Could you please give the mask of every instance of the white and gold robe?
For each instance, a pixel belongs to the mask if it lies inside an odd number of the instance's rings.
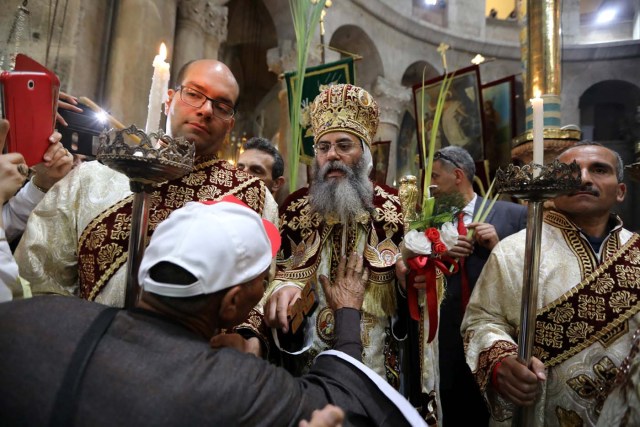
[[[21,276],[30,282],[33,294],[55,294],[80,296],[79,273],[85,267],[78,264],[80,237],[97,240],[105,238],[97,230],[85,230],[97,218],[116,205],[122,205],[131,194],[129,180],[126,176],[94,160],[82,164],[51,188],[31,214],[24,234],[15,254]],[[257,179],[235,169],[224,161],[212,159],[204,159],[194,166],[194,171],[182,178],[160,185],[169,188],[167,197],[172,197],[171,208],[177,208],[191,200],[216,200],[227,194],[237,194],[250,183],[254,184]],[[97,293],[90,298],[102,304],[120,307],[124,306],[126,275],[126,262],[116,269]],[[264,185],[260,184],[260,194],[255,196],[263,199],[256,203],[262,206],[262,216],[277,224],[277,204]],[[156,212],[155,207],[161,196],[155,192],[149,195],[150,207],[149,223],[151,228],[170,213],[165,210]],[[126,255],[129,221],[125,218],[118,230],[108,225],[105,231],[111,236],[116,231],[127,233],[118,249],[118,256]],[[238,180],[242,181],[244,186],[231,187]],[[181,184],[185,185],[186,191],[181,191]],[[96,251],[100,251],[100,244],[96,244]]]
[[[510,425],[514,407],[495,391],[491,383],[492,372],[497,362],[506,356],[517,354],[516,341],[519,327],[526,229],[500,242],[493,250],[474,289],[461,329],[464,336],[466,359],[488,403],[492,416],[491,425]],[[640,315],[637,311],[640,293],[640,273],[628,288],[631,306],[636,305],[635,314],[609,330],[606,338],[593,342],[549,369],[535,408],[537,425],[555,426],[594,425],[618,367],[630,348],[631,336],[639,325]],[[572,222],[557,211],[546,212],[541,240],[538,297],[538,310],[568,295],[584,279],[597,270],[599,265],[624,245],[634,234],[623,228],[618,218],[611,218],[618,221],[602,244],[599,255],[595,253],[586,238]],[[536,333],[553,342],[578,331],[579,327],[590,328],[587,318],[598,315],[604,310],[598,304],[609,304],[611,299],[603,287],[602,296],[568,311],[582,312],[586,321],[561,330],[537,329]],[[635,254],[635,260],[640,272],[640,254]],[[544,361],[544,357],[534,351],[534,355]]]

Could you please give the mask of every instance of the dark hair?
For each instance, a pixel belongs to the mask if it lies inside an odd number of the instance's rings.
[[[463,148],[456,146],[447,146],[437,151],[434,156],[434,160],[439,160],[447,163],[462,170],[470,183],[473,183],[476,170],[474,161],[470,154]]]
[[[623,181],[624,177],[624,164],[619,153],[604,145],[600,143],[588,140],[583,140],[578,142],[574,145],[563,150],[558,156],[574,148],[582,146],[595,146],[602,147],[612,152],[616,159],[616,163],[615,170],[617,179],[619,183]]]
[[[255,149],[259,150],[268,154],[272,156],[274,160],[272,171],[272,179],[276,179],[284,175],[284,162],[282,156],[272,143],[268,139],[260,137],[254,137],[246,141],[243,146],[244,150]]]
[[[157,282],[168,283],[176,285],[188,285],[193,283],[198,280],[194,275],[182,267],[172,263],[162,261],[150,268],[149,273],[150,278]],[[210,295],[198,295],[190,297],[179,298],[160,295],[152,292],[147,292],[152,294],[158,301],[167,306],[183,312],[196,312],[206,308],[209,301]]]

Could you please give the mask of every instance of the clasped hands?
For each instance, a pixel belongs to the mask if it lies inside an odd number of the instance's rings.
[[[467,227],[468,230],[475,230],[472,238],[465,236],[459,235],[457,243],[452,248],[445,252],[445,256],[456,259],[466,258],[473,253],[474,247],[474,240],[481,246],[491,250],[500,241],[494,226],[488,223],[472,222]],[[399,258],[395,265],[397,279],[402,289],[406,291],[406,277],[409,270],[403,258]],[[426,289],[426,276],[422,275],[416,275],[413,286],[417,289]]]

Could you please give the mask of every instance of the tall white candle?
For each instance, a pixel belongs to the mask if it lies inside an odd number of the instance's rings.
[[[153,64],[154,69],[149,97],[147,118],[145,128],[146,133],[156,132],[159,129],[162,105],[168,90],[168,84],[170,76],[170,64],[165,61],[167,54],[166,45],[162,43],[159,50],[159,54],[154,57]]]
[[[544,123],[543,100],[540,96],[540,92],[536,91],[534,98],[530,100],[533,112],[533,163],[543,165],[544,163]],[[534,177],[538,175],[539,171],[534,169]]]

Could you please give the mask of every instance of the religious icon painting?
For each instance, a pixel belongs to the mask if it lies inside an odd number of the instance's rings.
[[[511,163],[511,150],[512,140],[516,135],[515,83],[515,76],[510,76],[505,78],[488,83],[482,86],[482,90],[485,138],[485,157],[489,162],[490,171],[492,176],[498,168],[504,168]]]
[[[447,74],[453,79],[447,91],[443,92],[442,111],[439,125],[437,130],[435,150],[451,145],[459,146],[467,150],[476,162],[485,158],[484,148],[482,102],[482,96],[478,66],[472,66]],[[425,139],[427,148],[433,131],[436,108],[445,75],[433,79],[413,86],[414,104],[416,115],[420,119],[416,121],[421,163],[423,158],[422,147],[422,132],[425,131]]]
[[[391,141],[374,141],[371,147],[373,167],[370,173],[370,179],[379,184],[386,185],[387,175],[389,163],[389,157]]]

